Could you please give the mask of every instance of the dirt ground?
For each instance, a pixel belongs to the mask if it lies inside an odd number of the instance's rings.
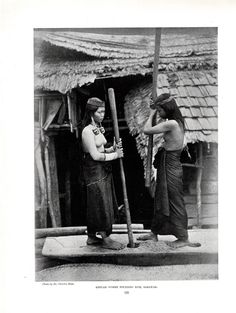
[[[210,280],[218,279],[218,264],[197,264],[181,265],[159,266],[129,266],[123,265],[101,264],[67,264],[56,267],[46,269],[36,273],[36,281],[150,281],[173,280]]]

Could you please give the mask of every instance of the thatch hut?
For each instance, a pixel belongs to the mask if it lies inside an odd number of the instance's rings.
[[[82,225],[84,221],[83,198],[79,188],[79,177],[77,128],[87,99],[91,96],[97,96],[105,100],[107,107],[105,124],[108,136],[112,140],[112,127],[106,90],[111,87],[115,89],[119,122],[126,155],[124,162],[127,178],[128,195],[131,203],[131,217],[133,221],[148,223],[152,208],[152,200],[144,185],[145,166],[147,150],[147,139],[142,132],[142,126],[148,115],[152,83],[154,43],[154,35],[122,35],[85,33],[77,31],[57,31],[35,30],[35,151],[36,223],[36,227]],[[185,179],[186,202],[191,224],[202,223],[213,223],[217,223],[217,35],[215,29],[194,30],[182,29],[181,31],[173,30],[163,31],[161,42],[158,83],[158,94],[169,90],[176,99],[185,118],[186,128],[186,143],[188,143],[191,160],[186,153],[183,157]],[[159,143],[158,136],[154,141],[156,150]],[[119,181],[117,177],[117,190],[119,199]],[[113,171],[119,171],[115,163]]]

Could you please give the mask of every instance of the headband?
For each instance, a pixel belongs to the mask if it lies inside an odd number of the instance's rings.
[[[100,98],[92,97],[94,98],[89,98],[87,102],[86,107],[89,110],[93,110],[91,111],[98,109],[100,107],[105,107],[105,102],[99,99]]]

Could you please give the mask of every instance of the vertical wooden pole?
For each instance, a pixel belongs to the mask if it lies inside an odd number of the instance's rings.
[[[202,172],[203,152],[203,149],[202,142],[199,142],[198,157],[198,164],[200,167],[198,168],[197,175],[196,189],[197,193],[197,225],[200,229],[201,225],[202,221],[201,222],[202,215],[202,211],[201,194],[201,190]]]
[[[41,197],[40,220],[40,226],[42,227],[46,227],[47,225],[47,211],[48,203],[47,190],[46,179],[43,164],[42,155],[42,151],[43,147],[42,144],[45,140],[43,125],[45,118],[45,103],[46,101],[44,97],[40,97],[39,106],[39,131],[37,143],[35,146],[35,157],[37,169],[39,177],[41,193]],[[37,131],[35,128],[35,132]],[[36,172],[35,175],[37,175]]]
[[[77,89],[77,93],[76,100],[77,98],[76,105],[76,119],[77,123],[76,128],[76,138],[79,138],[79,128],[78,126],[81,120],[81,109],[80,100],[78,95],[78,91]]]
[[[153,100],[154,102],[157,98],[157,88],[158,82],[157,84],[158,74],[158,70],[159,56],[160,50],[161,32],[161,28],[157,28],[155,32],[155,49],[154,60],[153,77],[153,85],[152,94]]]
[[[54,227],[60,227],[61,225],[61,217],[60,210],[59,195],[58,186],[57,171],[56,162],[55,151],[54,140],[52,137],[51,139],[47,136],[45,136],[46,141],[45,150],[45,164],[47,181],[48,197],[49,211],[51,218],[53,228]]]
[[[127,193],[125,176],[122,157],[119,159],[120,165],[120,170],[122,185],[124,201],[125,210],[126,214],[127,227],[128,231],[129,245],[132,248],[136,247],[135,246],[133,238],[133,236],[131,224],[131,220],[129,206],[128,198]],[[108,92],[109,99],[111,111],[113,121],[115,138],[117,144],[119,141],[120,136],[119,134],[119,130],[117,117],[117,113],[115,99],[114,91],[111,87],[110,89],[109,87]]]
[[[42,96],[41,99],[41,101],[39,105],[39,119],[40,129],[41,139],[43,143],[45,140],[43,126],[45,119],[45,112],[46,100],[44,96]]]
[[[35,171],[34,173],[36,180],[38,176],[39,183],[40,193],[41,194],[40,199],[39,222],[40,227],[44,228],[47,227],[47,207],[48,202],[47,197],[47,190],[45,173],[43,165],[42,154],[42,147],[40,138],[41,130],[40,128],[35,128],[35,138],[34,149],[35,167]]]
[[[154,102],[157,98],[157,82],[158,72],[159,54],[160,48],[161,32],[161,28],[157,28],[155,34],[155,48],[154,57],[153,76],[153,83],[152,96]],[[153,140],[153,135],[149,135],[148,140],[147,162],[146,165],[146,173],[145,186],[149,188],[151,184],[152,163]]]
[[[70,96],[68,91],[67,96],[68,112],[70,127],[71,132],[73,132],[72,116],[72,106]]]

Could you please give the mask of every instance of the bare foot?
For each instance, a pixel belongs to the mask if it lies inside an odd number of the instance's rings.
[[[117,242],[113,240],[109,237],[105,237],[107,238],[103,238],[103,241],[101,246],[104,248],[114,250],[120,250],[125,248],[125,245],[121,243]]]
[[[102,239],[95,236],[88,236],[87,243],[86,241],[87,245],[101,245],[103,241]]]
[[[151,233],[144,235],[138,237],[137,240],[141,241],[145,241],[149,240],[158,241],[157,235],[151,232]]]
[[[179,248],[187,246],[192,247],[199,247],[202,245],[199,243],[195,243],[189,242],[187,239],[186,241],[182,240],[175,240],[177,241],[170,242],[166,242],[166,244],[172,248]]]

